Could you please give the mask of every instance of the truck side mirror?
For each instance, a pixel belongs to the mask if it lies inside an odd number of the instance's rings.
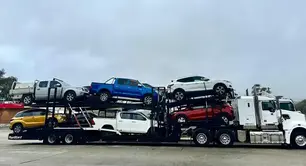
[[[271,112],[275,112],[275,109],[273,107],[269,107],[269,111]]]

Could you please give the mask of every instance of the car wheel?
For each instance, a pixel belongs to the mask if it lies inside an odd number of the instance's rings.
[[[76,97],[76,93],[73,91],[69,91],[65,93],[64,98],[66,102],[73,102],[74,101]]]
[[[31,105],[33,101],[33,99],[31,95],[24,95],[22,99],[22,103],[27,106]]]
[[[225,85],[223,84],[217,84],[216,86],[215,84],[214,91],[217,95],[223,96],[227,94],[227,89]]]
[[[18,134],[22,132],[23,131],[23,127],[22,124],[18,123],[19,124],[15,124],[13,127],[13,132],[16,134]]]
[[[48,118],[47,125],[49,128],[53,128],[58,126],[58,122],[57,119],[54,119],[53,122],[53,126],[52,123],[52,119],[50,118],[49,120]]]
[[[143,103],[148,106],[148,105],[152,105],[153,101],[153,99],[151,95],[145,95],[143,99]]]
[[[187,121],[188,121],[186,116],[184,115],[178,115],[176,118],[176,122],[179,123],[187,123]]]
[[[99,99],[100,97],[100,101],[105,102],[107,102],[108,101],[110,97],[110,93],[107,91],[102,91],[100,94]]]
[[[185,92],[183,90],[179,89],[177,90],[175,90],[173,94],[174,99],[177,101],[181,101],[185,99]]]

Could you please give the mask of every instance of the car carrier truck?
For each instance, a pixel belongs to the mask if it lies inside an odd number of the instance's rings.
[[[146,140],[157,142],[175,142],[180,143],[183,137],[190,137],[197,146],[206,146],[210,144],[215,143],[220,146],[231,146],[237,142],[253,144],[281,144],[296,148],[306,148],[306,122],[305,115],[299,112],[279,109],[279,100],[276,98],[272,98],[265,96],[255,96],[241,96],[231,100],[235,116],[233,121],[227,125],[216,123],[207,119],[193,123],[188,123],[183,126],[170,119],[169,114],[172,108],[176,107],[183,104],[200,104],[205,106],[209,102],[217,101],[219,99],[212,99],[208,100],[207,98],[190,100],[182,102],[170,103],[158,103],[151,107],[144,108],[144,105],[130,104],[103,104],[99,103],[91,104],[85,101],[80,103],[58,104],[54,103],[45,105],[48,109],[51,105],[55,111],[55,107],[69,107],[69,115],[75,107],[79,107],[81,111],[87,109],[106,109],[118,107],[125,108],[121,111],[135,109],[150,109],[152,117],[147,119],[151,119],[151,131],[147,133],[135,135],[126,131],[137,130],[137,126],[130,124],[125,124],[126,132],[122,133],[116,128],[112,128],[94,127],[95,122],[87,127],[78,126],[78,127],[66,125],[53,128],[45,127],[17,134],[11,133],[7,138],[11,140],[22,139],[31,139],[42,140],[46,143],[53,144],[61,142],[66,144],[79,143],[94,141],[106,140],[110,141],[115,140],[117,141],[129,139],[131,141]],[[158,117],[159,119],[155,123],[154,119]],[[133,129],[127,128],[133,125]],[[164,117],[164,119],[159,118]]]

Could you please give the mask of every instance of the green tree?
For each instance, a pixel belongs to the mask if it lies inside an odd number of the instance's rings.
[[[0,72],[0,99],[2,99],[6,100],[10,99],[9,95],[9,91],[13,82],[18,80],[16,79],[18,78],[11,76],[6,77],[5,75],[6,73],[4,69],[1,69]]]
[[[301,101],[296,104],[296,109],[300,111],[305,114],[306,114],[306,99],[305,99]]]

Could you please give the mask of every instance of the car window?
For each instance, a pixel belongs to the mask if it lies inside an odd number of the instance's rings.
[[[23,117],[32,116],[33,116],[33,112],[31,111],[27,111],[23,113]]]
[[[132,119],[136,120],[140,120],[144,121],[147,119],[145,118],[141,115],[139,114],[134,114],[136,113],[132,114]]]
[[[104,83],[106,84],[114,84],[115,78],[111,78]]]
[[[22,117],[23,116],[23,112],[19,112],[14,116],[17,117]]]
[[[43,81],[39,82],[39,87],[44,88],[48,86],[48,81]]]
[[[57,87],[56,86],[56,84],[60,84],[59,88],[60,86],[61,88],[61,86],[60,82],[56,81],[51,81],[50,83],[50,87],[53,88]]]
[[[121,115],[120,115],[122,119],[132,119],[131,114],[129,113],[121,113]]]
[[[33,116],[38,116],[45,115],[46,111],[47,110],[40,109],[36,109],[38,110],[33,110],[31,111]]]
[[[135,80],[130,80],[129,83],[130,86],[138,86],[138,84],[139,82]]]
[[[196,76],[192,78],[196,81],[202,81],[206,79],[205,77],[197,76]]]
[[[128,79],[117,79],[117,83],[120,85],[128,85],[129,83]]]
[[[188,77],[186,78],[178,79],[177,82],[194,82],[194,78],[192,77]]]

